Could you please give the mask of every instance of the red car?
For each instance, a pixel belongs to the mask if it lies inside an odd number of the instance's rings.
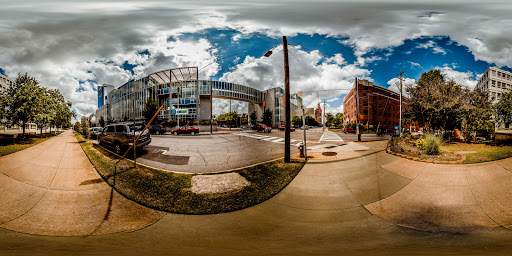
[[[350,128],[348,127],[344,129],[344,132],[345,134],[350,133],[354,133],[355,135],[356,131],[356,130],[352,128]]]
[[[199,133],[199,129],[192,126],[185,126],[172,130],[172,134],[176,135],[183,134],[189,134],[194,135]]]
[[[273,130],[272,129],[270,126],[267,126],[263,124],[259,123],[258,125],[257,123],[255,128],[258,132],[269,133]]]
[[[279,132],[280,131],[284,131],[285,129],[285,125],[282,125],[278,127]],[[295,131],[295,128],[294,127],[290,127],[290,131],[293,132]]]

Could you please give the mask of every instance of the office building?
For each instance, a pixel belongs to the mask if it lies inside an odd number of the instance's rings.
[[[493,104],[497,103],[503,94],[512,91],[512,73],[494,67],[490,67],[482,76],[476,86],[478,88],[480,88],[488,93],[489,99]]]

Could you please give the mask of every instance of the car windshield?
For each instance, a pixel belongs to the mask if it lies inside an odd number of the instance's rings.
[[[135,132],[136,131],[140,131],[145,127],[142,125],[136,124],[135,127]],[[132,124],[130,125],[128,125],[128,126],[131,132],[132,130],[133,132],[134,128],[133,130],[134,125]]]

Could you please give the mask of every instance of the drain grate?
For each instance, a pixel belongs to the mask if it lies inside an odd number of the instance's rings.
[[[327,156],[336,156],[337,154],[337,152],[323,152],[322,155]]]

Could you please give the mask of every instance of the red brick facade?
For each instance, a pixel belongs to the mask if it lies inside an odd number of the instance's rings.
[[[344,99],[343,105],[344,107],[344,123],[356,122],[357,119],[356,114],[357,113],[356,104],[355,89],[357,88],[359,96],[359,121],[363,126],[372,125],[376,128],[380,124],[379,128],[387,130],[399,125],[400,111],[399,94],[386,88],[375,85],[373,83],[366,80],[358,80],[358,85],[352,89],[348,95]]]

